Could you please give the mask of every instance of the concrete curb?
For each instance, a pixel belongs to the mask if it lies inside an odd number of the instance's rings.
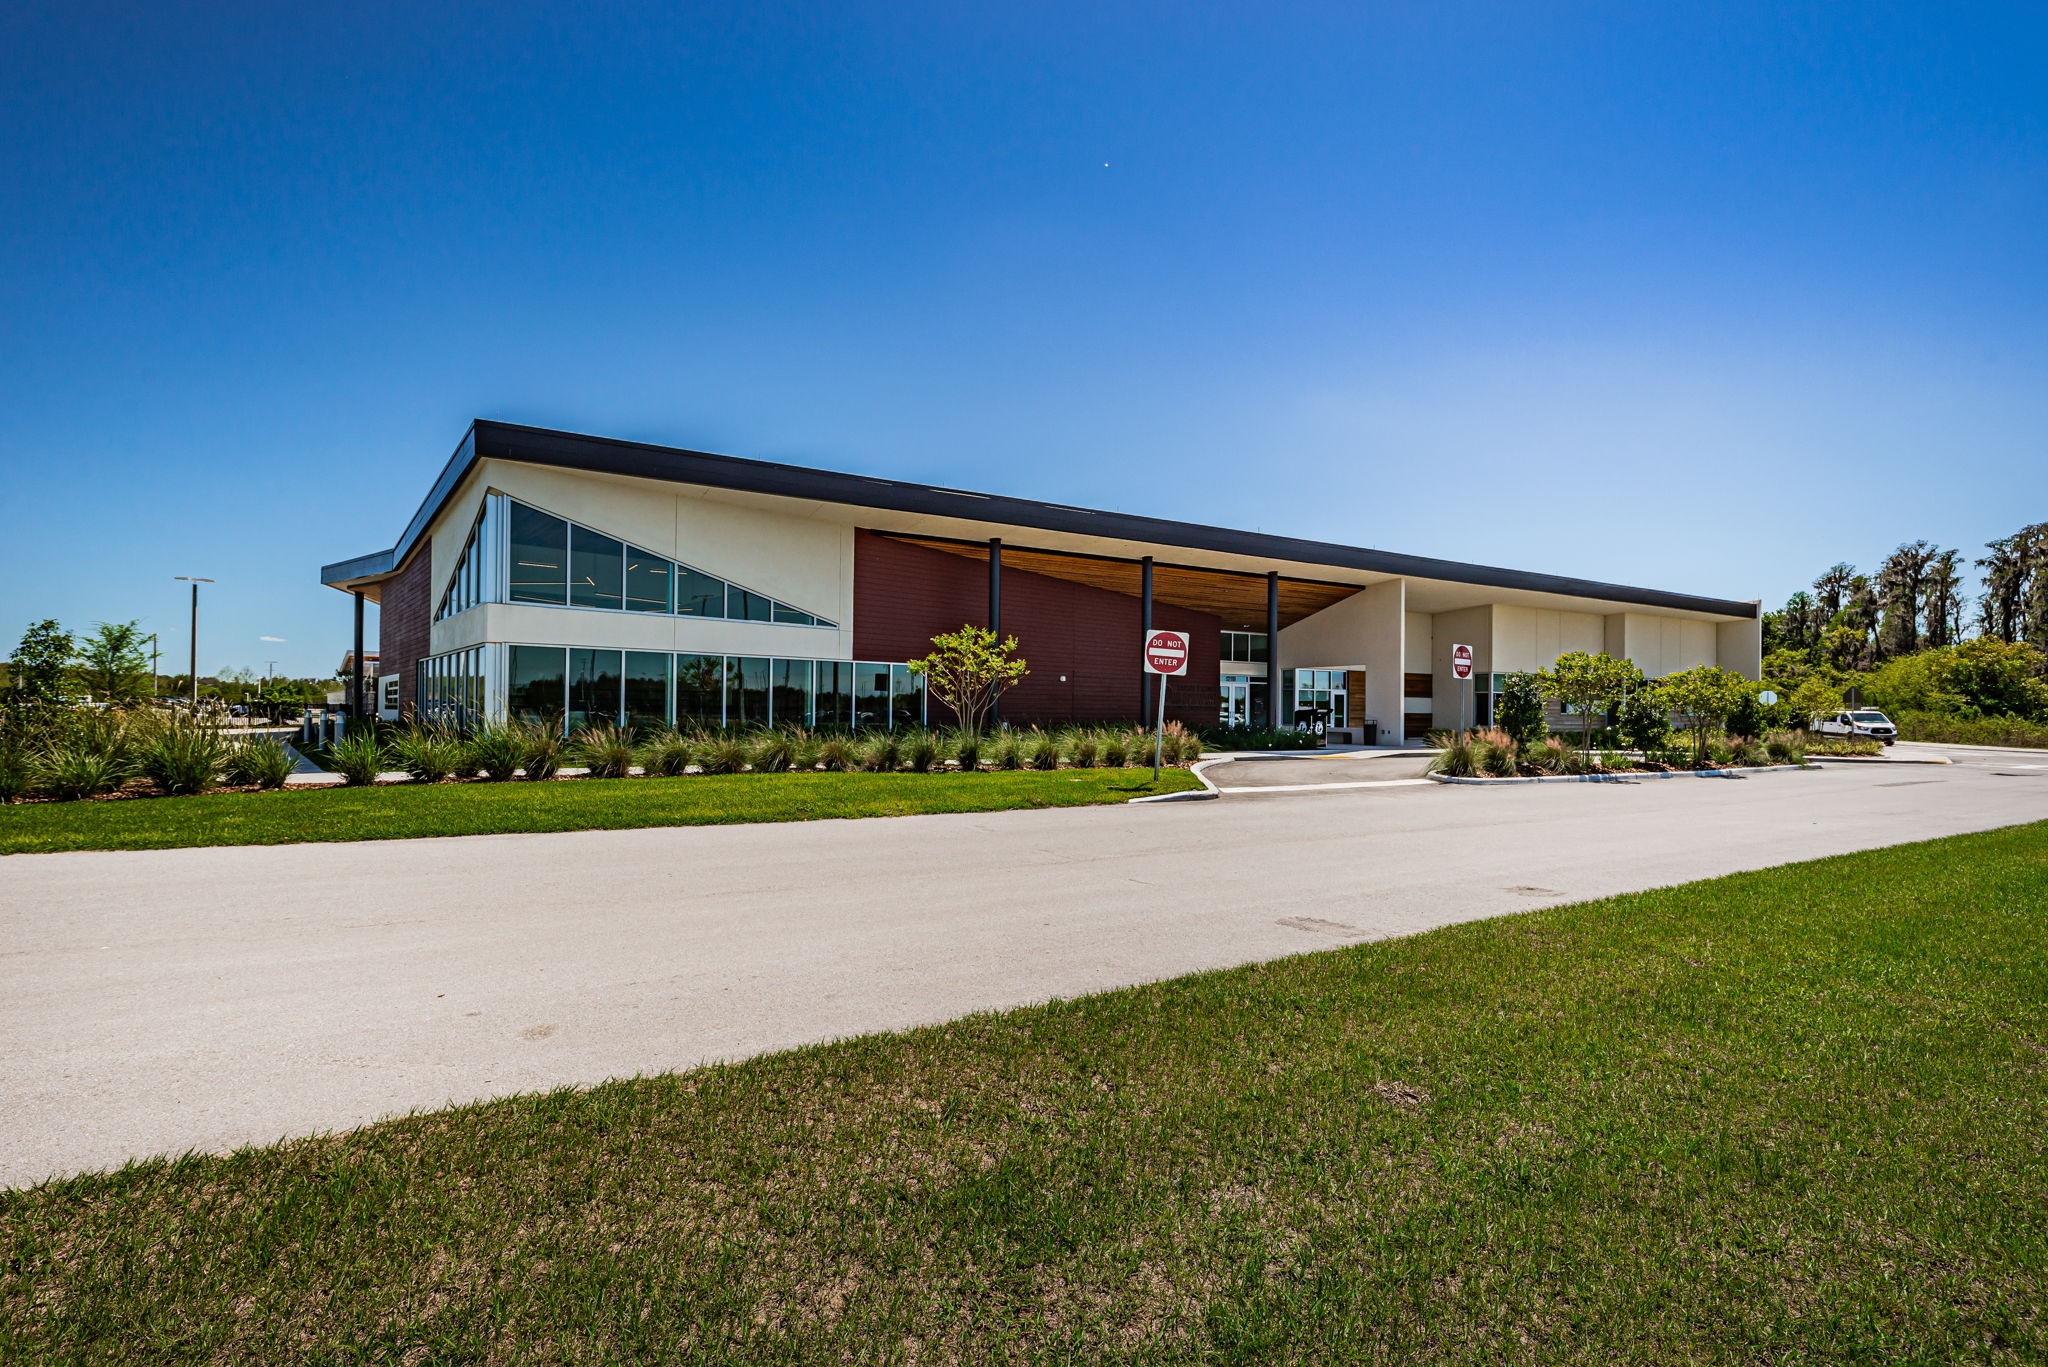
[[[1698,771],[1648,771],[1611,774],[1557,775],[1506,778],[1484,778],[1427,774],[1426,778],[1437,783],[1465,785],[1512,785],[1554,783],[1619,783],[1651,779],[1700,778],[1731,778],[1758,774],[1813,769],[1815,765],[1792,765],[1788,764]]]
[[[1883,755],[1873,756],[1846,756],[1808,755],[1808,764],[1835,763],[1857,765],[1940,765],[1953,764],[1952,760],[1942,757],[1896,757]]]
[[[1227,757],[1200,761],[1191,767],[1190,771],[1203,786],[1200,790],[1150,795],[1133,799],[1125,805],[1218,799],[1221,795],[1220,790],[1208,779],[1205,770],[1214,765],[1231,762]]]

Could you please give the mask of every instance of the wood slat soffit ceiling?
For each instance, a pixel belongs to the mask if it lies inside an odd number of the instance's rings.
[[[1263,577],[1172,565],[1154,565],[1153,594],[1155,601],[1218,616],[1223,629],[1265,631],[1268,585]],[[1142,590],[1142,568],[1133,561],[1003,546],[1003,565],[1006,570],[1023,571],[1138,597]],[[1360,587],[1282,577],[1279,587],[1280,622],[1285,628],[1358,592]],[[881,535],[985,563],[989,555],[987,545],[877,531]]]

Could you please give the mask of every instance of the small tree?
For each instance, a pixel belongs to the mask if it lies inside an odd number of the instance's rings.
[[[1617,729],[1624,746],[1647,754],[1664,749],[1669,740],[1671,730],[1667,702],[1659,681],[1643,680],[1629,690],[1617,710]]]
[[[933,653],[907,664],[912,673],[923,678],[932,697],[950,707],[967,733],[980,734],[987,715],[1001,694],[1028,674],[1027,661],[1015,656],[1018,643],[1013,635],[998,642],[994,631],[969,624],[954,632],[932,637]]]
[[[1593,712],[1603,712],[1616,703],[1641,676],[1633,662],[1603,654],[1574,651],[1559,656],[1550,670],[1542,674],[1545,694],[1570,710],[1578,710],[1581,715],[1582,747],[1589,747]]]
[[[1504,674],[1494,697],[1493,713],[1494,725],[1508,734],[1522,747],[1539,744],[1546,732],[1541,677],[1528,671]]]
[[[10,701],[25,705],[49,704],[61,700],[64,672],[73,654],[74,640],[54,619],[45,619],[29,626],[10,660],[10,673],[13,685]]]
[[[75,673],[81,685],[110,702],[131,701],[145,696],[149,655],[141,644],[145,638],[134,621],[124,623],[99,623],[92,634],[76,645]]]
[[[1729,671],[1703,664],[1665,677],[1660,684],[1672,709],[1688,718],[1692,732],[1695,764],[1704,761],[1708,734],[1739,708],[1752,687],[1749,681]]]

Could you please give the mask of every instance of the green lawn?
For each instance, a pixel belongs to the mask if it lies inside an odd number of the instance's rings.
[[[2036,1363],[2048,1354],[2048,825],[2035,825],[1724,878],[682,1074],[498,1102],[225,1157],[158,1162],[0,1197],[0,1361],[452,1364],[457,1362]]]
[[[523,783],[475,783],[308,789],[139,800],[0,805],[0,855],[87,849],[130,849],[410,838],[437,836],[785,821],[1120,803],[1137,796],[1199,788],[1199,781],[1185,770],[1165,770],[1156,786],[1148,769],[911,774],[843,773],[735,775]]]

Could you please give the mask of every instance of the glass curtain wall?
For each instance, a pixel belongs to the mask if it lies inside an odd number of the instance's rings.
[[[770,663],[771,714],[776,725],[812,725],[813,662],[809,660],[777,659]]]
[[[496,498],[487,497],[469,538],[450,577],[435,616],[436,621],[451,617],[487,600],[491,585],[489,570],[491,552],[497,532]]]
[[[482,647],[472,647],[421,660],[418,666],[417,692],[419,714],[425,720],[438,724],[462,727],[474,726],[481,718],[485,707],[485,683]]]
[[[817,661],[814,712],[814,724],[820,727],[849,728],[853,723],[853,693],[855,664],[845,661]]]
[[[569,651],[568,703],[564,725],[571,733],[585,726],[614,724],[622,720],[622,651],[571,647]]]
[[[559,725],[565,712],[566,652],[562,647],[512,645],[507,648],[507,712],[515,720]]]
[[[513,500],[508,511],[510,562],[508,577],[508,595],[511,601],[557,605],[568,603],[568,523]]]
[[[670,723],[671,673],[674,657],[666,652],[627,651],[624,655],[623,704],[626,724],[644,730],[665,726]]]
[[[717,727],[724,724],[724,671],[725,659],[722,655],[678,654],[675,658],[674,720],[677,726]]]
[[[886,728],[922,725],[926,719],[926,694],[921,681],[903,664],[514,645],[506,646],[507,714],[518,721],[552,721],[571,732],[587,725],[621,723],[645,731],[668,725],[684,728],[802,725],[826,728]],[[452,694],[481,717],[486,695],[481,651],[472,651],[471,673],[447,685]],[[424,661],[422,696],[428,695]]]

